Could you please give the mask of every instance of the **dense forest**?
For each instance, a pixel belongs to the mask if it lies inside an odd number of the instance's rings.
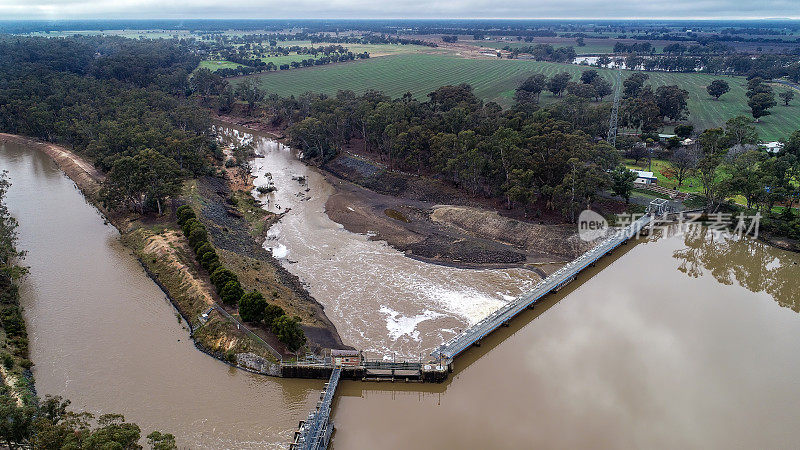
[[[189,88],[188,75],[200,61],[190,50],[172,42],[83,37],[61,39],[0,37],[0,130],[66,145],[93,160],[98,168],[108,173],[108,179],[102,194],[108,207],[125,206],[142,212],[161,209],[164,198],[175,193],[181,177],[203,173],[207,170],[206,158],[216,149],[209,133],[210,120],[207,111],[182,98]]]

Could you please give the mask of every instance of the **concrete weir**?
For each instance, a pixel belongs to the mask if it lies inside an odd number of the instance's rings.
[[[556,292],[575,279],[582,270],[595,264],[599,259],[630,239],[643,233],[658,220],[665,219],[668,212],[660,202],[653,202],[648,209],[648,213],[615,233],[590,250],[544,279],[531,290],[505,305],[439,347],[431,353],[433,360],[427,363],[417,362],[366,361],[359,352],[348,351],[347,358],[339,358],[334,354],[323,359],[313,359],[301,362],[281,364],[281,376],[300,378],[330,378],[315,411],[310,413],[307,420],[301,422],[290,449],[326,449],[334,426],[329,422],[330,404],[340,378],[368,381],[417,382],[444,382],[451,372],[453,359],[473,345],[480,345],[481,340],[499,327],[507,326],[512,319],[522,312],[533,307],[538,301],[551,292]]]
[[[507,324],[513,318],[526,309],[531,307],[538,301],[551,292],[556,292],[576,278],[578,274],[588,266],[593,265],[596,261],[633,237],[639,235],[648,225],[652,224],[656,216],[664,213],[660,210],[653,210],[612,235],[593,248],[544,279],[531,290],[505,305],[471,327],[465,330],[437,348],[431,355],[439,365],[450,366],[454,358],[473,345],[479,345],[481,340],[499,327]]]

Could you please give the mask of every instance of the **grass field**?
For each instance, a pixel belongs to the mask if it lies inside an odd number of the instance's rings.
[[[197,68],[205,68],[213,72],[219,69],[223,69],[227,68],[234,69],[240,67],[240,64],[224,60],[202,60]]]
[[[477,96],[489,101],[495,101],[507,108],[512,103],[514,90],[522,80],[535,73],[542,73],[548,76],[564,71],[571,73],[575,79],[588,67],[583,66],[523,60],[491,59],[469,59],[446,55],[415,53],[381,57],[345,64],[331,65],[254,75],[262,88],[271,93],[287,96],[311,91],[334,95],[338,90],[347,89],[360,93],[370,89],[377,89],[393,97],[399,97],[410,91],[417,99],[425,99],[428,93],[443,85],[463,83],[471,83]],[[655,86],[676,84],[690,93],[688,104],[690,113],[689,120],[699,129],[720,126],[729,118],[750,113],[746,103],[744,78],[703,74],[650,72],[650,83]],[[796,100],[790,107],[778,106],[772,109],[772,115],[762,118],[757,127],[761,138],[765,140],[783,139],[800,127],[800,100]],[[727,79],[732,89],[718,101],[710,98],[705,89],[712,79]],[[614,71],[609,69],[598,69],[603,76],[613,81]],[[544,104],[556,100],[548,93],[543,93],[541,99]],[[622,75],[626,76],[631,72],[625,71]]]

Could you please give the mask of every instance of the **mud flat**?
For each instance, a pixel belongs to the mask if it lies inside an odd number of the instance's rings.
[[[576,236],[574,226],[524,221],[502,215],[495,210],[485,208],[487,202],[471,199],[457,189],[435,180],[385,170],[380,164],[352,154],[344,153],[324,166],[328,181],[337,189],[325,205],[328,216],[351,232],[368,233],[373,239],[385,241],[408,256],[423,261],[465,268],[496,268],[523,267],[549,270],[553,264],[562,264],[573,259],[591,247]]]

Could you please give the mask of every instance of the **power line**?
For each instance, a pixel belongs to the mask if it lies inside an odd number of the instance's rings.
[[[622,69],[620,67],[616,75],[616,87],[614,97],[614,103],[612,109],[610,120],[609,129],[606,141],[615,147],[617,134],[619,107],[620,103],[621,85],[622,85],[621,80]]]

